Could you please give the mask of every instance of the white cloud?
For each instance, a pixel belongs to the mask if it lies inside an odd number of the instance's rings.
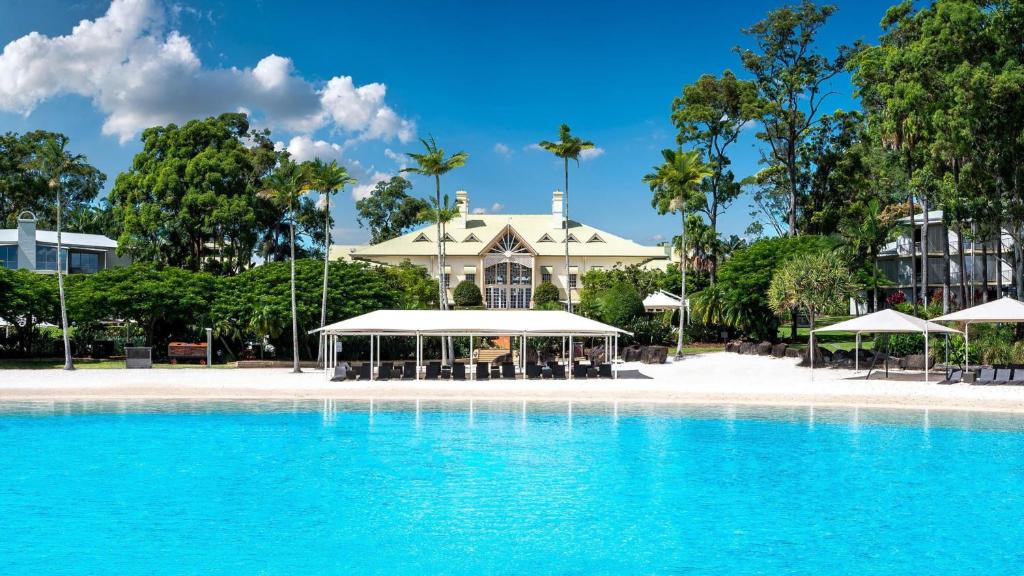
[[[375,139],[409,141],[415,136],[415,123],[402,117],[385,103],[386,86],[376,82],[357,87],[350,76],[335,76],[321,88],[296,73],[292,59],[275,54],[268,55],[251,68],[204,68],[189,39],[176,30],[168,30],[167,10],[161,0],[113,0],[105,14],[93,20],[83,20],[66,35],[50,37],[34,31],[7,44],[0,55],[0,110],[29,115],[40,103],[62,94],[73,94],[88,98],[105,117],[103,132],[126,142],[146,127],[242,109],[251,110],[262,125],[304,134],[326,127],[355,140]]]
[[[377,183],[389,180],[393,175],[378,171],[374,171],[363,178],[359,178],[360,183],[352,188],[352,196],[354,200],[360,200],[370,196]]]
[[[502,212],[506,208],[502,203],[495,202],[489,208],[479,207],[473,209],[471,213],[480,215],[478,214],[498,213]]]
[[[511,148],[503,143],[499,142],[494,145],[494,151],[498,154],[504,156],[511,155]]]
[[[523,151],[544,151],[544,150],[540,145],[536,143],[526,145],[522,147]]]
[[[602,147],[596,147],[595,148],[585,149],[580,152],[580,161],[583,162],[594,159],[603,155],[604,155],[605,151]]]
[[[308,136],[295,136],[285,145],[279,142],[276,144],[278,148],[286,150],[296,162],[302,162],[318,158],[325,161],[336,160],[340,160],[344,149],[342,145],[321,140],[315,140]]]
[[[665,236],[662,234],[655,234],[650,237],[651,242],[652,241],[657,242],[661,242],[665,240]]]

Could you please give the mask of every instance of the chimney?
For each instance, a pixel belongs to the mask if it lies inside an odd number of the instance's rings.
[[[459,207],[460,215],[455,223],[455,227],[459,229],[465,229],[467,226],[468,217],[469,213],[468,194],[465,190],[456,191],[456,201]]]
[[[552,219],[551,224],[552,228],[560,229],[564,227],[563,204],[563,192],[559,190],[555,190],[552,195]]]
[[[18,215],[18,268],[32,270],[36,270],[36,219],[33,213],[25,211]]]

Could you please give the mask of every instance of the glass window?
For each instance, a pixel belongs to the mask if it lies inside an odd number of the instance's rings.
[[[570,274],[568,280],[568,284],[570,289],[574,289],[577,288],[577,274]]]
[[[445,273],[441,275],[442,279],[442,283],[444,288],[446,288],[450,287],[450,275],[449,273]]]
[[[17,256],[17,245],[8,245],[6,246],[0,246],[0,267],[8,269],[16,269],[18,265]]]
[[[544,282],[551,282],[552,280],[552,274],[548,272],[542,271],[541,276],[541,281]]]
[[[36,251],[36,269],[46,271],[57,271],[57,252],[56,247],[48,246],[37,246]],[[65,271],[67,270],[68,258],[68,253],[67,249],[63,249],[62,260]]]
[[[69,256],[69,261],[70,265],[69,269],[70,273],[97,273],[100,269],[100,255],[96,253],[84,252],[71,252]]]
[[[476,277],[475,273],[467,273],[465,276],[465,281],[470,282],[475,284],[476,282]]]

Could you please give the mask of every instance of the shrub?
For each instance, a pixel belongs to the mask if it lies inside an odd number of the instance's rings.
[[[600,319],[604,322],[613,326],[627,326],[636,318],[644,315],[643,299],[634,285],[624,282],[619,282],[602,291],[597,298]]]
[[[539,284],[536,288],[533,296],[535,307],[542,309],[546,306],[553,303],[560,307],[560,291],[551,282],[547,281]]]
[[[475,283],[466,280],[462,280],[455,288],[453,292],[453,297],[455,305],[460,308],[473,308],[482,306],[483,302],[482,295],[479,288]]]
[[[663,317],[638,317],[627,325],[627,330],[633,333],[633,341],[640,344],[647,345],[668,344],[672,338],[673,332],[672,327],[666,323]]]

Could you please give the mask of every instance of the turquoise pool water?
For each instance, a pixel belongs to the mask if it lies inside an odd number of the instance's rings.
[[[464,404],[387,403],[318,402],[252,405],[58,404],[0,405],[0,574],[307,575],[330,574],[1016,574],[1024,570],[1024,420],[1016,417],[842,409],[656,408],[645,406],[527,404]]]

